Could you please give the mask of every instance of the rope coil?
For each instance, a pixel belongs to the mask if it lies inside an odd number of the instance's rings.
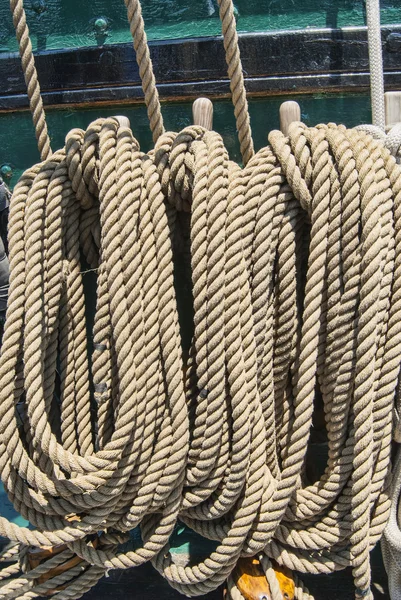
[[[232,1],[218,0],[244,169],[230,162],[220,135],[194,126],[177,133],[165,132],[138,0],[125,0],[156,148],[144,155],[129,129],[114,119],[97,120],[85,131],[71,130],[64,149],[51,155],[22,0],[11,1],[43,162],[26,171],[15,188],[10,207],[9,244],[11,273],[6,325],[0,360],[0,474],[12,504],[36,529],[20,528],[0,516],[0,534],[17,543],[0,558],[12,563],[0,571],[0,600],[33,598],[49,593],[59,600],[79,598],[109,569],[134,567],[150,560],[174,588],[191,597],[216,589],[227,577],[232,600],[242,599],[231,576],[239,557],[259,555],[275,600],[283,600],[269,559],[301,572],[326,573],[352,565],[356,599],[371,598],[369,552],[381,536],[390,512],[390,457],[394,401],[400,367],[400,169],[388,150],[366,133],[331,124],[311,128],[294,123],[287,137],[272,131],[267,147],[254,154]],[[215,551],[196,565],[175,565],[168,544],[178,520],[216,543]],[[323,399],[328,440],[327,466],[317,482],[307,480],[305,463],[316,395]],[[186,349],[180,335],[173,266],[177,257],[186,264],[187,284],[193,295],[193,343]],[[29,547],[57,546],[57,554],[38,566],[29,563]],[[85,275],[97,273],[94,322],[88,317]],[[142,542],[137,549],[125,549],[129,531],[139,526]],[[313,598],[296,578],[296,598]]]
[[[0,365],[0,474],[15,508],[37,529],[22,529],[0,517],[0,534],[24,545],[49,546],[64,544],[83,560],[79,577],[72,569],[69,586],[56,598],[77,598],[109,569],[133,567],[150,560],[176,590],[193,597],[215,589],[229,576],[239,557],[261,553],[300,572],[325,573],[352,565],[357,589],[370,598],[369,552],[380,537],[388,517],[392,414],[400,357],[400,169],[388,151],[365,133],[332,125],[313,128],[293,124],[288,139],[278,132],[270,133],[270,145],[256,153],[243,170],[230,162],[220,135],[195,126],[161,136],[150,154],[141,153],[131,131],[112,118],[69,133],[65,148],[25,173],[16,187],[10,204],[10,294]],[[190,207],[190,254],[193,292],[194,334],[185,379],[174,287],[173,252],[180,221],[178,208]],[[303,472],[317,385],[323,398],[329,444],[328,463],[320,481],[308,483]],[[198,565],[182,567],[172,562],[168,541],[178,520],[217,543],[215,551]],[[83,275],[88,266],[97,269],[96,313],[93,326],[87,321]],[[119,546],[127,532],[140,525],[142,547],[124,552]],[[14,579],[0,587],[0,599],[19,598]],[[93,348],[87,348],[87,327],[92,331]],[[42,586],[30,589],[29,598],[41,594]],[[90,541],[92,533],[100,539],[96,549]]]

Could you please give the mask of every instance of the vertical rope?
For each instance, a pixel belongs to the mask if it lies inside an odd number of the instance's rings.
[[[127,13],[137,61],[149,119],[154,143],[164,131],[164,127],[158,92],[156,86],[152,62],[150,56],[144,24],[141,7],[139,0],[124,0],[127,8]]]
[[[239,48],[236,28],[236,24],[232,0],[218,0],[223,37],[231,91],[241,152],[244,164],[254,155],[254,151],[247,100]]]
[[[367,23],[368,29],[368,40],[370,69],[371,91],[372,123],[384,130],[385,126],[384,88],[383,64],[380,19],[380,0],[366,0]]]
[[[10,0],[10,8],[12,13],[14,26],[18,43],[27,90],[39,151],[42,160],[48,158],[52,153],[43,105],[32,48],[23,2],[23,0]]]

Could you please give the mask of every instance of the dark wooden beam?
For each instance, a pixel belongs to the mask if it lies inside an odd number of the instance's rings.
[[[369,73],[341,73],[333,74],[298,76],[268,77],[245,79],[248,96],[257,98],[266,94],[273,95],[309,94],[316,93],[366,92],[369,87]],[[143,102],[143,95],[141,86],[130,86],[108,87],[44,92],[43,97],[45,106],[52,108],[66,106],[81,107],[97,105],[128,104]],[[162,84],[158,86],[162,101],[189,101],[203,95],[213,98],[226,98],[230,96],[229,82],[224,80],[214,81],[207,80],[203,82],[195,82],[168,84]],[[25,94],[0,96],[0,112],[27,109],[27,100]],[[385,74],[386,90],[401,89],[401,70]]]
[[[240,44],[246,85],[250,95],[302,93],[330,91],[364,91],[369,87],[367,32],[365,27],[357,28],[290,31],[240,35]],[[142,101],[139,73],[131,43],[106,46],[41,52],[35,57],[45,105],[66,105]],[[201,93],[213,96],[227,96],[229,92],[224,52],[221,38],[196,38],[149,43],[161,99],[180,99],[193,98]],[[0,111],[22,109],[28,106],[19,56],[15,54],[0,54]],[[382,29],[384,69],[387,87],[401,87],[401,25]]]

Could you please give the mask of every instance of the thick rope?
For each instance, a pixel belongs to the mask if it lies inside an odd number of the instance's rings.
[[[14,26],[18,43],[27,90],[38,146],[39,153],[42,161],[50,157],[51,153],[50,138],[49,138],[41,94],[37,75],[29,32],[25,13],[23,0],[10,0],[10,8],[12,13]]]
[[[366,0],[366,10],[368,34],[369,61],[370,69],[371,100],[372,114],[372,123],[383,131],[385,130],[385,114],[384,91],[384,81],[380,17],[380,0]]]
[[[177,134],[165,134],[139,2],[125,0],[156,148],[149,156],[141,153],[130,131],[112,119],[96,121],[86,131],[72,130],[64,149],[24,174],[14,193],[10,214],[10,297],[0,368],[1,475],[15,508],[36,527],[34,531],[18,527],[0,517],[0,534],[18,542],[19,561],[1,570],[0,599],[32,598],[51,593],[56,598],[80,598],[109,568],[128,568],[150,560],[174,588],[191,597],[209,592],[229,577],[230,596],[241,598],[230,575],[239,557],[259,553],[275,600],[282,595],[268,557],[300,572],[325,573],[352,565],[357,598],[371,598],[369,551],[380,537],[388,515],[389,460],[394,396],[399,371],[400,259],[400,172],[389,153],[364,133],[328,126],[310,129],[294,124],[288,139],[277,132],[270,136],[271,146],[254,155],[232,1],[219,2],[237,124],[245,170],[231,164],[219,135],[194,127]],[[191,211],[190,250],[194,304],[194,337],[185,382],[173,281],[172,244],[185,221],[175,211],[183,207]],[[306,482],[304,468],[316,385],[324,398],[330,457],[320,482]],[[178,519],[217,543],[215,551],[198,565],[182,567],[173,563],[168,542]],[[27,78],[41,101],[22,3],[11,4]],[[97,272],[97,300],[92,347],[88,347],[83,273]],[[64,545],[67,549],[33,570],[29,565],[27,545]],[[136,550],[122,551],[125,532],[140,525],[143,545]],[[308,591],[296,580],[296,598],[310,599]],[[63,574],[53,575],[53,567],[65,565]]]
[[[39,153],[43,161],[51,155],[50,142],[43,105],[32,48],[24,7],[23,0],[10,0],[10,6],[19,47],[22,64],[38,145]],[[154,142],[156,142],[160,135],[164,132],[164,128],[159,99],[152,67],[142,15],[141,6],[139,0],[124,0],[127,8],[127,13],[136,53],[136,58],[139,68],[149,120]]]
[[[234,9],[232,0],[218,0],[220,9],[220,16],[222,23],[222,30],[230,83],[241,153],[245,165],[254,154],[253,143],[240,54]],[[50,143],[39,85],[25,13],[22,0],[10,0],[10,5],[19,46],[22,62],[39,150],[42,160],[48,158],[51,152]],[[162,113],[146,36],[140,0],[124,0],[136,55],[151,130],[154,143],[164,132]]]
[[[139,69],[150,126],[152,133],[154,143],[164,132],[164,128],[158,92],[156,86],[152,63],[149,51],[142,13],[141,5],[139,0],[124,0],[127,10],[128,19],[133,40],[134,47],[136,54],[136,59]]]
[[[220,135],[195,126],[161,136],[151,154],[142,154],[130,130],[111,118],[69,133],[65,148],[25,173],[15,188],[10,207],[10,286],[6,324],[0,360],[0,473],[11,502],[36,529],[20,528],[0,517],[0,534],[21,545],[23,576],[15,578],[15,567],[0,592],[0,599],[36,597],[57,588],[54,598],[78,598],[109,569],[134,567],[150,560],[176,590],[191,597],[216,589],[231,573],[240,556],[260,555],[274,588],[268,557],[299,572],[328,573],[352,565],[357,598],[371,599],[369,552],[380,538],[388,517],[392,415],[400,364],[401,264],[401,171],[388,150],[365,133],[332,125],[310,128],[294,123],[287,138],[278,132],[270,133],[270,146],[259,151],[243,170],[231,164]],[[173,256],[191,260],[195,336],[184,372],[174,285]],[[316,388],[320,390],[324,403],[329,451],[325,472],[318,482],[307,482],[304,472]],[[26,546],[63,545],[82,560],[53,582],[40,583],[27,562]],[[216,543],[215,551],[196,565],[175,565],[168,544],[178,520]],[[173,244],[182,221],[176,207],[190,209],[190,252]],[[85,289],[96,285],[83,274],[91,269],[98,275],[95,322],[87,321]],[[139,525],[143,543],[136,549],[123,550],[127,532]],[[299,583],[296,597],[311,598]]]
[[[240,149],[244,165],[246,165],[254,154],[254,149],[245,87],[236,26],[236,22],[232,0],[218,0],[220,17],[222,24],[222,30],[231,91],[237,130],[240,144]]]
[[[390,128],[387,133],[380,128],[373,125],[367,124],[361,125],[355,128],[361,131],[366,131],[376,139],[380,140],[388,149],[395,158],[399,165],[401,162],[401,123],[397,123]]]
[[[392,482],[391,508],[390,515],[381,543],[382,555],[388,577],[389,585],[389,591],[391,600],[401,600],[401,511],[401,454],[399,445],[401,442],[401,380],[399,380],[396,393],[393,437],[397,445],[397,452],[393,467]],[[392,146],[392,151],[396,153],[397,157],[397,162],[401,162],[401,137],[399,132],[401,128],[399,124],[394,127],[395,133],[391,130],[386,139],[392,138],[395,142]],[[398,231],[396,235],[401,236],[401,232]],[[399,137],[399,141],[395,138]]]

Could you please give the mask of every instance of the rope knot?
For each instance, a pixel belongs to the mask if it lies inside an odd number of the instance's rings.
[[[379,140],[389,151],[395,158],[397,163],[401,165],[401,123],[398,123],[391,127],[386,134],[384,130],[377,126],[368,124],[360,125],[355,128],[356,130],[365,132],[372,136],[375,140]]]
[[[161,136],[155,145],[154,160],[160,180],[162,191],[169,203],[179,211],[190,212],[194,175],[194,156],[192,147],[194,142],[202,140],[207,131],[201,126],[191,126],[186,128],[179,133],[168,132]]]
[[[98,119],[92,123],[86,131],[79,129],[74,129],[70,131],[66,138],[66,159],[68,167],[68,174],[77,199],[83,210],[90,209],[94,204],[99,192],[99,133],[106,119]]]

